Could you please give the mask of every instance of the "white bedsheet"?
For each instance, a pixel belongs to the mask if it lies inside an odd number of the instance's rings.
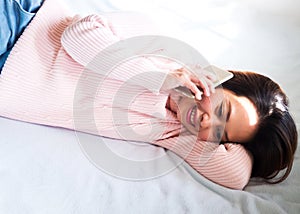
[[[80,146],[75,132],[68,130],[25,123],[0,117],[0,213],[10,214],[15,213],[60,213],[64,214],[69,213],[184,213],[300,213],[300,151],[297,149],[294,167],[288,179],[282,183],[275,185],[262,184],[252,180],[244,191],[230,190],[215,184],[202,177],[184,163],[165,175],[145,181],[133,181],[116,178],[98,169],[86,156]],[[117,10],[127,10],[143,12],[151,16],[163,26],[168,26],[167,34],[185,41],[194,46],[214,64],[229,69],[253,70],[270,76],[281,84],[290,98],[292,113],[299,128],[300,122],[300,83],[300,39],[300,19],[296,8],[300,9],[297,1],[289,0],[283,5],[268,1],[242,1],[238,2],[231,0],[215,1],[178,1],[160,0],[153,1],[123,0],[62,0],[63,5],[68,7],[71,14],[78,13],[85,15],[93,13]],[[164,149],[145,144],[138,145],[105,138],[105,143],[112,148],[122,148],[120,152],[142,154],[147,157],[165,153]]]

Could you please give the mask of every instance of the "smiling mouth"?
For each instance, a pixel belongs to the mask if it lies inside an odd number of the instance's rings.
[[[192,125],[194,128],[195,126],[196,117],[196,112],[197,106],[195,105],[194,107],[190,108],[190,109],[187,114],[187,118],[186,118],[188,123]]]

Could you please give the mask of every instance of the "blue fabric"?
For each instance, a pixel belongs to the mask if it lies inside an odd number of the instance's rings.
[[[1,0],[0,7],[0,73],[5,62],[13,46],[25,28],[29,23],[36,13],[42,4],[43,0]]]

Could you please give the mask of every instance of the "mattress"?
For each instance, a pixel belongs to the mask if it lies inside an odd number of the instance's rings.
[[[150,176],[133,179],[117,174],[94,163],[80,142],[80,138],[84,137],[91,142],[100,142],[117,155],[145,162],[165,154],[170,161],[178,161],[178,157],[162,148],[147,144],[128,142],[80,133],[70,130],[27,123],[0,117],[0,213],[10,214],[15,213],[90,213],[257,213],[300,213],[300,150],[296,151],[294,165],[290,175],[284,182],[274,185],[263,183],[258,180],[252,179],[243,191],[229,189],[216,184],[199,175],[184,161],[169,170]],[[255,71],[269,76],[279,83],[286,92],[290,100],[290,110],[296,122],[299,134],[300,116],[300,83],[300,39],[300,17],[298,13],[300,5],[296,0],[290,0],[277,4],[268,0],[263,2],[246,0],[238,2],[231,0],[174,1],[166,0],[145,1],[129,0],[61,0],[59,7],[64,7],[70,15],[80,14],[82,16],[97,13],[120,11],[135,12],[146,14],[163,29],[165,35],[181,40],[196,48],[213,64],[226,69]]]

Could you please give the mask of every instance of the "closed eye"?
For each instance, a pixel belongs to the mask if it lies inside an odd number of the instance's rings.
[[[216,113],[215,113],[219,119],[221,121],[225,120],[225,115],[224,111],[225,111],[224,105],[224,101],[222,101],[217,109]],[[221,141],[224,133],[224,130],[222,126],[217,126],[215,129],[215,137],[219,143]]]
[[[216,135],[215,133],[217,141],[219,142],[221,139],[223,134],[221,129],[222,128],[218,127],[216,129]]]
[[[222,117],[224,108],[223,107],[223,102],[222,102],[219,107],[218,110],[217,116],[221,119]]]
[[[231,107],[231,103],[228,99],[226,107],[227,111],[226,116],[226,125],[230,119],[232,109]],[[228,131],[227,133],[226,128],[224,131],[225,141],[230,142],[228,135]]]

